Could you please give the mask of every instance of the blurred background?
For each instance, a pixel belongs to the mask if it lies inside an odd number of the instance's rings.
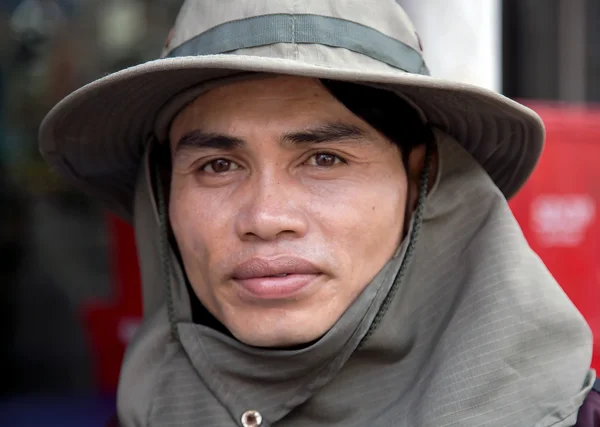
[[[0,0],[0,337],[0,425],[36,426],[49,425],[104,425],[114,410],[114,397],[123,350],[140,321],[141,305],[134,241],[130,228],[51,173],[41,159],[36,145],[39,122],[54,104],[73,90],[108,73],[158,57],[182,0]],[[423,42],[427,62],[433,75],[483,85],[522,102],[538,111],[547,124],[547,146],[540,165],[525,188],[510,204],[528,239],[600,338],[600,0],[399,0],[413,20]],[[596,337],[594,367],[600,369],[600,341]]]

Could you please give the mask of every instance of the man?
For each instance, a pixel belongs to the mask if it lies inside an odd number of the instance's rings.
[[[578,410],[593,385],[594,373],[589,371],[592,342],[588,326],[526,243],[506,203],[530,175],[541,151],[545,131],[537,114],[488,90],[429,77],[415,30],[398,4],[389,0],[367,8],[363,1],[205,1],[185,2],[162,58],[100,79],[69,96],[50,113],[41,127],[41,148],[50,165],[135,225],[143,277],[145,320],[123,362],[117,410],[121,425],[302,426],[568,426],[576,424]]]

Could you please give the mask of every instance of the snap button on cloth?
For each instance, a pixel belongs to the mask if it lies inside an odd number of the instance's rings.
[[[262,416],[258,411],[254,410],[249,410],[243,413],[241,420],[244,427],[259,427],[262,423]]]

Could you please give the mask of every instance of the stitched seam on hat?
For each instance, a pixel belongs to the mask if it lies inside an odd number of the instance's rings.
[[[297,0],[294,0],[292,5],[292,9],[293,31],[293,39],[292,44],[293,42],[293,59],[298,61],[299,57],[299,47],[297,42],[296,44],[297,36],[297,20],[296,16],[297,12]]]

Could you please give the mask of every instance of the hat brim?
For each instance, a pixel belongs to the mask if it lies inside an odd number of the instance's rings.
[[[127,220],[131,221],[134,191],[137,172],[147,143],[154,130],[154,122],[162,107],[176,94],[200,83],[242,72],[260,72],[348,81],[383,86],[412,100],[425,114],[429,122],[451,135],[479,162],[507,198],[512,197],[530,176],[541,154],[544,140],[544,127],[540,117],[528,108],[492,91],[476,86],[427,76],[394,72],[375,72],[338,69],[305,64],[293,60],[222,54],[218,55],[182,57],[155,60],[117,72],[97,80],[72,93],[53,108],[40,126],[40,148],[42,155],[53,169],[81,189],[101,201],[108,209]]]

